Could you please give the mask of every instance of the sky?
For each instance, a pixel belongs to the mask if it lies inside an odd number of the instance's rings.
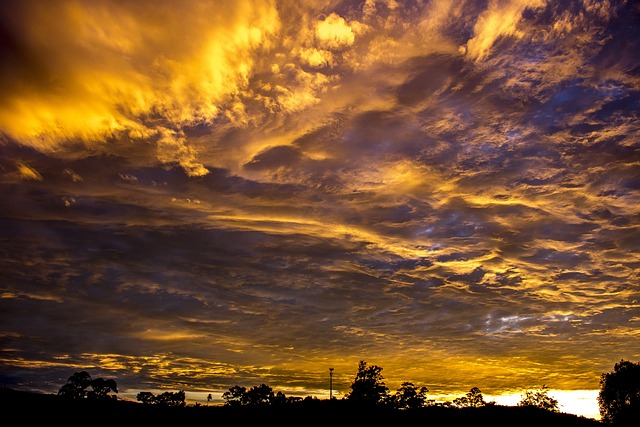
[[[233,385],[267,384],[290,395],[328,396],[329,367],[334,367],[334,397],[347,394],[360,360],[379,366],[392,393],[404,380],[428,387],[432,396],[460,397],[476,386],[487,396],[507,396],[545,385],[574,399],[560,410],[593,411],[600,377],[621,360],[640,361],[640,57],[640,7],[633,1],[462,0],[458,1],[382,0],[350,1],[282,0],[184,1],[2,1],[0,26],[0,384],[17,389],[55,393],[75,371],[86,370],[94,377],[115,378],[122,394],[156,390],[219,395]]]

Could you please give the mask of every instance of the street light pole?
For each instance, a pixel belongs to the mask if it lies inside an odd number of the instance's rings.
[[[332,380],[334,368],[332,367],[329,368],[330,380],[330,401],[332,398]]]

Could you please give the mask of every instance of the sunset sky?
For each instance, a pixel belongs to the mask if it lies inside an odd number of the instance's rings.
[[[561,400],[561,411],[596,415],[600,375],[622,360],[640,361],[640,7],[633,1],[458,0],[454,1],[183,0],[177,1],[0,1],[0,386],[54,394],[76,370],[116,380],[121,392],[185,390],[194,399],[212,392],[217,400],[230,386],[267,384],[287,395],[329,397],[329,367],[334,367],[334,397],[346,394],[360,359],[379,366],[392,393],[404,380],[429,387],[429,397],[457,398],[477,386],[485,396],[512,395],[544,385],[579,400]]]

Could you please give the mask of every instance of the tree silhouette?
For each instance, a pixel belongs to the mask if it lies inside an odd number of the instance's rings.
[[[93,389],[87,392],[87,398],[98,400],[110,398],[114,398],[115,396],[109,393],[118,393],[117,386],[116,382],[112,379],[97,378],[91,381],[91,388]]]
[[[481,390],[477,387],[473,387],[466,395],[459,398],[454,399],[453,405],[459,407],[478,407],[486,405]]]
[[[401,386],[391,398],[392,405],[396,408],[401,409],[416,409],[425,406],[426,402],[426,394],[428,391],[427,387],[423,387],[417,388],[412,382],[403,382]]]
[[[164,392],[158,395],[157,396],[150,392],[140,392],[136,397],[137,400],[144,404],[151,404],[166,407],[183,407],[186,405],[185,400],[185,392],[181,390],[177,392]]]
[[[58,395],[65,398],[77,400],[78,399],[84,399],[87,394],[87,389],[91,384],[92,380],[90,374],[84,370],[80,372],[76,372],[69,377],[67,383],[62,386],[58,391]]]
[[[136,397],[137,400],[142,403],[147,405],[154,404],[155,402],[155,396],[152,392],[142,391],[144,392],[139,392]]]
[[[298,403],[303,402],[303,398],[298,396],[287,396],[286,399],[287,404],[294,404]]]
[[[391,396],[384,382],[381,367],[368,364],[361,359],[350,390],[342,402],[323,403],[316,397],[288,397],[281,391],[276,392],[265,383],[248,389],[235,384],[222,395],[226,406],[241,406],[240,410],[221,410],[232,419],[260,421],[264,414],[276,414],[280,416],[311,416],[315,422],[328,421],[333,418],[355,420],[362,424],[371,424],[371,422],[407,424],[429,419],[431,424],[439,425],[450,421],[454,424],[477,420],[479,424],[495,421],[502,421],[501,416],[511,425],[538,425],[543,422],[547,425],[572,425],[576,427],[592,427],[596,425],[586,422],[574,423],[562,414],[546,414],[542,411],[519,409],[507,412],[493,402],[486,402],[479,387],[474,387],[465,395],[450,402],[439,403],[427,400],[427,387],[420,387],[409,381],[402,382],[400,387]],[[614,372],[601,375],[601,389],[598,400],[603,421],[619,426],[636,426],[640,415],[640,365],[622,360],[614,366]],[[57,393],[63,397],[73,399],[101,400],[114,397],[111,393],[118,393],[116,381],[100,378],[92,379],[87,371],[74,372]],[[173,392],[165,392],[157,396],[150,392],[141,392],[136,396],[142,407],[147,406],[185,408],[185,391]],[[522,408],[535,407],[558,413],[558,402],[548,395],[549,388],[545,385],[536,390],[528,390],[523,394],[518,406]],[[83,404],[78,408],[98,409],[101,414],[129,407],[127,403],[113,402],[105,405]],[[142,414],[157,416],[186,413],[152,408],[143,409]],[[203,414],[211,410],[199,409],[191,414]],[[64,404],[63,411],[75,407]],[[490,406],[481,410],[467,409],[485,406]],[[207,396],[208,403],[213,400],[210,392]]]
[[[62,397],[75,400],[88,398],[89,399],[99,400],[109,398],[115,398],[116,396],[109,393],[118,393],[116,381],[112,379],[106,380],[102,378],[92,379],[89,373],[85,371],[75,372],[68,380],[58,391],[58,395]]]
[[[379,404],[385,402],[388,396],[388,389],[383,381],[383,377],[381,374],[382,368],[375,365],[367,366],[366,361],[359,361],[358,370],[351,386],[351,390],[346,399],[356,402],[372,404]]]
[[[223,393],[222,398],[226,401],[225,404],[227,406],[238,406],[247,404],[247,392],[246,388],[236,385],[231,387],[227,391]]]
[[[532,406],[537,407],[554,412],[559,412],[559,405],[557,400],[548,395],[549,388],[544,384],[540,389],[534,391],[528,390],[525,392],[517,406]]]
[[[159,395],[155,397],[155,403],[160,406],[169,407],[185,407],[185,392],[182,390],[175,392],[164,392]]]
[[[287,397],[282,391],[278,391],[275,395],[272,401],[273,406],[274,405],[283,405],[288,403],[288,401]]]
[[[619,425],[635,425],[640,418],[640,363],[634,363],[630,361],[621,360],[620,362],[615,364],[613,372],[602,374],[600,380],[601,389],[598,396],[598,402],[601,416],[603,421]]]
[[[279,391],[276,395],[272,388],[265,384],[260,384],[262,385],[252,387],[248,390],[244,387],[236,385],[228,389],[222,396],[225,401],[225,406],[242,406],[246,405],[251,406],[265,406],[283,404],[295,401],[287,397],[283,392]]]
[[[273,402],[274,398],[274,394],[273,389],[269,386],[265,384],[258,385],[260,386],[255,386],[248,390],[246,394],[247,400],[249,405],[256,406],[264,406],[269,405]]]

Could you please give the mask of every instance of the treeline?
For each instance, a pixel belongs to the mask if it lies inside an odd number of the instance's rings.
[[[499,406],[492,402],[486,402],[479,387],[474,387],[465,395],[457,398],[450,402],[438,402],[428,398],[428,388],[404,381],[399,388],[392,393],[385,384],[381,367],[360,360],[356,374],[348,392],[340,401],[352,408],[382,408],[399,413],[407,413],[426,408],[490,408]],[[615,364],[613,372],[601,374],[598,401],[601,416],[604,423],[623,426],[635,426],[640,418],[640,364],[623,360]],[[265,383],[248,388],[238,385],[229,388],[222,396],[225,401],[224,407],[233,408],[292,408],[309,407],[309,403],[330,403],[337,400],[326,401],[311,397],[286,396],[283,392],[274,390]],[[115,380],[94,379],[85,371],[74,373],[58,392],[60,397],[70,400],[105,401],[116,401],[118,390]],[[536,409],[548,413],[559,413],[558,401],[550,396],[548,387],[544,384],[541,388],[524,392],[517,407]],[[176,392],[166,392],[156,395],[150,392],[139,392],[136,399],[145,407],[168,408],[180,408],[185,406],[185,392],[181,390]],[[209,393],[208,402],[212,399]]]
[[[424,386],[418,386],[411,382],[403,382],[400,387],[394,393],[390,393],[389,389],[385,384],[382,374],[383,368],[376,365],[369,365],[364,361],[360,361],[354,380],[350,386],[350,391],[343,399],[360,405],[377,406],[384,406],[399,410],[416,409],[428,406],[450,406],[458,408],[478,407],[495,404],[495,402],[486,402],[479,387],[474,387],[465,395],[455,399],[451,402],[437,402],[428,398],[428,388]],[[236,385],[228,389],[222,396],[227,406],[273,406],[312,401],[314,398],[287,397],[282,391],[276,392],[265,383],[248,389],[242,386]],[[555,412],[559,411],[559,402],[548,394],[549,388],[545,384],[539,390],[526,391],[518,406],[532,406]]]

